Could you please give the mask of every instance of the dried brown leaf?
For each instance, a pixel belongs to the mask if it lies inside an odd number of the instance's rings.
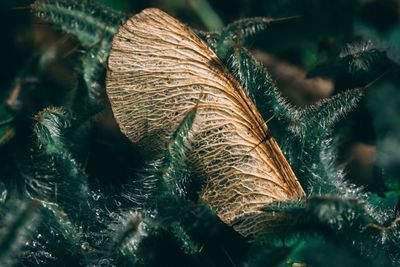
[[[191,151],[190,162],[194,172],[204,179],[204,186],[200,194],[202,200],[210,205],[221,219],[243,235],[252,237],[271,229],[273,217],[263,215],[261,208],[275,201],[289,201],[303,196],[304,192],[295,175],[255,106],[246,94],[241,86],[227,70],[215,54],[190,28],[158,9],[146,9],[128,20],[119,30],[114,39],[108,62],[107,83],[106,87],[115,117],[123,133],[146,152],[150,154],[158,154],[164,150],[187,113],[196,109],[196,116],[190,133]]]

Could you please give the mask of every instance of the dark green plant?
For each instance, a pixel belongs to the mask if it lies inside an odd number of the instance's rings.
[[[282,212],[292,220],[289,227],[282,232],[265,234],[251,244],[217,219],[212,210],[197,199],[196,191],[201,185],[190,172],[186,160],[190,152],[187,142],[187,134],[196,115],[195,111],[188,114],[175,133],[174,138],[161,158],[138,160],[138,165],[127,168],[126,173],[116,169],[108,179],[100,178],[85,165],[95,144],[92,140],[99,114],[105,110],[104,77],[107,58],[113,35],[129,16],[106,8],[90,0],[79,1],[67,0],[37,0],[31,7],[34,14],[77,39],[83,50],[79,60],[75,62],[78,79],[70,97],[57,107],[47,107],[34,117],[33,134],[35,142],[29,142],[30,149],[10,160],[15,168],[14,174],[22,183],[10,183],[5,178],[4,189],[0,187],[1,220],[0,243],[0,265],[50,266],[70,264],[77,266],[156,266],[172,264],[187,266],[220,266],[238,263],[242,266],[284,266],[302,263],[312,266],[398,266],[400,262],[400,221],[396,207],[400,190],[399,186],[398,165],[400,161],[398,136],[400,123],[391,123],[398,113],[398,78],[390,74],[393,69],[398,70],[396,57],[379,48],[359,43],[350,45],[338,56],[326,60],[310,71],[309,76],[330,76],[336,83],[337,94],[309,106],[300,108],[292,104],[282,96],[275,82],[262,64],[258,63],[246,46],[257,33],[276,20],[268,18],[250,18],[239,20],[216,32],[195,31],[217,54],[241,84],[259,109],[306,192],[306,199],[287,203],[275,203],[265,207],[264,212]],[[341,132],[339,121],[348,115],[362,99],[367,94],[367,105],[376,117],[379,152],[376,168],[388,171],[382,174],[387,187],[384,196],[371,193],[346,180],[344,167],[339,165],[337,158]],[[19,112],[5,107],[5,101],[0,107],[0,146],[8,146],[16,128],[14,122]],[[389,82],[380,83],[380,75],[389,75]],[[128,147],[130,157],[138,153],[134,148]],[[391,107],[382,111],[381,106],[383,101]]]

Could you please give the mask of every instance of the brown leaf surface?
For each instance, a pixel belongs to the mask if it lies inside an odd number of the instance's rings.
[[[274,201],[284,201],[296,199],[304,195],[302,188],[261,116],[240,85],[226,69],[216,55],[190,28],[158,9],[147,9],[127,20],[115,36],[109,58],[106,85],[107,91],[115,117],[123,133],[147,153],[153,155],[162,153],[187,113],[196,109],[196,116],[189,136],[192,152],[190,159],[190,164],[196,173],[206,181],[200,194],[201,198],[212,207],[224,222],[232,226],[244,236],[256,236],[261,232],[268,231],[270,223],[262,221],[271,220],[271,216],[262,216],[261,208]]]

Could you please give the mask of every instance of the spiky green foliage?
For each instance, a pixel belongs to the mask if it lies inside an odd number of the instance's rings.
[[[232,71],[247,90],[249,94],[253,99],[266,120],[272,118],[269,124],[272,128],[273,134],[278,140],[296,173],[310,193],[315,190],[320,193],[332,193],[338,190],[332,191],[336,187],[333,183],[338,180],[337,173],[328,173],[330,162],[324,162],[323,159],[324,148],[330,147],[329,140],[334,124],[342,117],[346,115],[355,105],[362,94],[362,90],[358,89],[348,90],[343,93],[305,108],[299,109],[289,104],[280,95],[273,81],[261,64],[257,63],[247,50],[240,48],[235,50],[229,61]],[[332,160],[331,155],[325,155],[326,158]]]
[[[83,77],[89,90],[88,91],[89,97],[94,100],[99,100],[103,91],[103,86],[101,80],[101,76],[104,72],[104,68],[110,47],[112,38],[122,23],[127,19],[126,15],[117,12],[99,5],[95,2],[90,0],[80,1],[62,0],[64,1],[54,1],[42,0],[35,2],[32,6],[32,10],[38,17],[46,20],[52,23],[64,31],[76,37],[79,41],[86,49],[82,64],[83,73]]]
[[[291,203],[266,207],[266,211],[284,211],[292,216],[294,221],[299,220],[299,225],[294,223],[293,231],[301,233],[303,231],[314,233],[319,229],[327,236],[339,240],[342,245],[346,242],[348,246],[368,256],[378,257],[388,251],[395,251],[397,241],[386,237],[382,231],[373,231],[389,223],[394,218],[387,219],[385,213],[376,212],[376,208],[367,201],[367,194],[362,194],[360,189],[344,180],[342,170],[335,165],[335,151],[331,148],[335,146],[330,139],[335,123],[353,109],[363,94],[362,88],[349,90],[305,108],[300,109],[287,104],[279,94],[273,82],[262,66],[256,62],[245,49],[235,49],[229,62],[233,72],[246,88],[258,106],[267,116],[271,116],[280,122],[280,126],[273,129],[273,134],[282,142],[281,135],[286,142],[283,148],[295,172],[301,180],[307,191],[309,199],[304,203]],[[387,261],[383,258],[378,258],[381,263],[391,264],[398,261],[399,253],[388,254],[393,258]],[[388,230],[392,236],[397,230],[396,226]],[[375,243],[381,244],[384,248],[378,252]],[[369,238],[363,235],[369,232]],[[302,229],[302,222],[307,227]],[[275,109],[265,111],[268,107]]]
[[[85,140],[82,128],[86,128],[86,133],[90,127],[84,124],[90,123],[90,118],[77,118],[62,108],[48,108],[39,113],[36,117],[37,122],[34,129],[37,139],[37,146],[32,150],[30,173],[26,174],[27,191],[30,197],[41,199],[52,216],[47,215],[52,221],[50,231],[55,232],[62,236],[69,245],[70,252],[79,260],[96,265],[105,262],[117,262],[122,259],[131,262],[136,262],[135,253],[139,240],[146,235],[141,215],[118,207],[109,203],[111,200],[105,199],[100,189],[95,190],[89,187],[87,175],[76,159],[83,155],[79,153],[77,145]],[[50,247],[48,253],[57,254]]]
[[[174,141],[170,143],[168,147],[168,151],[165,156],[162,168],[163,169],[162,178],[168,191],[174,192],[175,195],[179,197],[184,197],[186,193],[186,185],[189,174],[188,171],[188,167],[186,163],[190,153],[188,137],[189,132],[192,124],[196,115],[196,110],[193,110],[186,115],[180,126],[174,134],[173,139]]]
[[[77,37],[83,46],[91,47],[104,38],[111,37],[117,31],[119,23],[124,22],[124,17],[114,11],[109,10],[104,7],[98,5],[94,2],[90,1],[49,1],[44,0],[40,1],[36,1],[32,6],[33,11],[38,17],[43,18],[55,24],[63,30]]]
[[[370,41],[366,42],[348,43],[339,54],[337,59],[333,59],[332,61],[324,62],[314,67],[309,73],[309,77],[318,76],[325,76],[332,77],[336,82],[338,89],[345,89],[349,87],[359,87],[373,81],[388,70],[394,63],[387,57],[386,52],[374,44]]]
[[[22,111],[27,99],[50,88],[31,87],[20,103],[2,103],[0,111],[0,142],[1,154],[5,169],[0,175],[0,213],[0,265],[35,266],[63,266],[67,261],[70,266],[293,266],[304,264],[315,266],[397,266],[400,262],[400,221],[398,217],[399,182],[398,169],[400,159],[397,139],[400,123],[395,120],[398,109],[398,78],[389,72],[397,65],[396,49],[361,43],[345,45],[343,51],[323,61],[310,72],[309,76],[330,76],[335,82],[336,94],[309,106],[299,108],[281,95],[277,84],[262,64],[258,63],[244,46],[259,32],[276,20],[265,18],[249,18],[236,21],[217,32],[197,32],[219,56],[244,88],[262,114],[306,192],[307,197],[300,201],[276,203],[264,207],[263,212],[285,214],[291,223],[284,230],[260,236],[252,245],[216,218],[216,214],[197,198],[201,183],[187,164],[190,153],[189,132],[196,115],[196,108],[187,114],[164,153],[159,158],[141,159],[141,155],[123,139],[101,146],[97,133],[101,128],[98,123],[99,111],[104,109],[104,86],[103,75],[112,37],[128,15],[107,9],[92,1],[61,0],[57,1],[38,0],[32,6],[33,13],[75,38],[83,48],[82,67],[77,71],[78,81],[66,96],[49,101],[54,107],[42,109],[34,118],[25,139],[26,147],[17,147],[11,142],[15,128],[15,123],[24,120],[14,114]],[[344,167],[338,164],[338,144],[341,140],[341,123],[362,100],[364,94],[367,98],[367,106],[372,111],[377,131],[377,160],[376,165],[386,185],[385,191],[380,195],[368,192],[346,180]],[[14,84],[29,77],[37,79],[49,65],[50,50],[41,55],[34,55],[19,74]],[[369,84],[383,74],[390,76],[389,82]],[[93,160],[98,154],[108,154],[105,161]],[[131,167],[133,156],[138,163]],[[113,171],[107,173],[102,165]]]
[[[32,179],[27,179],[27,191],[31,192],[32,197],[38,197],[49,202],[65,202],[65,206],[61,204],[68,211],[81,203],[86,202],[85,196],[87,195],[88,187],[87,177],[71,153],[71,148],[66,144],[65,140],[71,137],[74,125],[72,119],[68,113],[62,109],[52,108],[47,108],[36,116],[37,123],[34,129],[37,139],[38,144],[31,157],[32,165]],[[64,199],[57,199],[60,194]],[[69,177],[69,179],[64,178]]]
[[[235,21],[227,26],[221,30],[216,32],[207,32],[197,31],[198,35],[207,42],[207,43],[216,53],[222,59],[226,58],[227,54],[229,50],[236,46],[240,46],[248,42],[249,39],[261,31],[265,29],[273,22],[277,22],[289,19],[297,18],[296,17],[292,17],[276,19],[264,17],[256,17],[254,18],[247,18]]]

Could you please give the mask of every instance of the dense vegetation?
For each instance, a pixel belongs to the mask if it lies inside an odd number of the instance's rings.
[[[264,1],[262,5],[246,1],[164,1],[101,1],[103,5],[93,1],[57,0],[39,0],[34,3],[17,1],[29,7],[17,7],[15,1],[2,1],[2,45],[3,69],[0,74],[2,85],[0,109],[0,266],[398,266],[400,262],[400,221],[399,216],[400,172],[400,100],[399,81],[400,45],[399,2],[394,0],[374,1],[283,1]],[[278,231],[260,236],[251,243],[219,220],[212,209],[197,198],[198,182],[189,172],[181,157],[190,152],[182,141],[191,123],[182,126],[161,158],[149,158],[121,134],[113,118],[105,92],[104,77],[112,38],[119,27],[129,17],[148,5],[158,7],[180,19],[192,28],[215,52],[257,105],[297,176],[307,196],[299,201],[275,203],[264,208],[265,212],[284,213],[290,220],[290,224]],[[222,21],[233,22],[224,28]]]

